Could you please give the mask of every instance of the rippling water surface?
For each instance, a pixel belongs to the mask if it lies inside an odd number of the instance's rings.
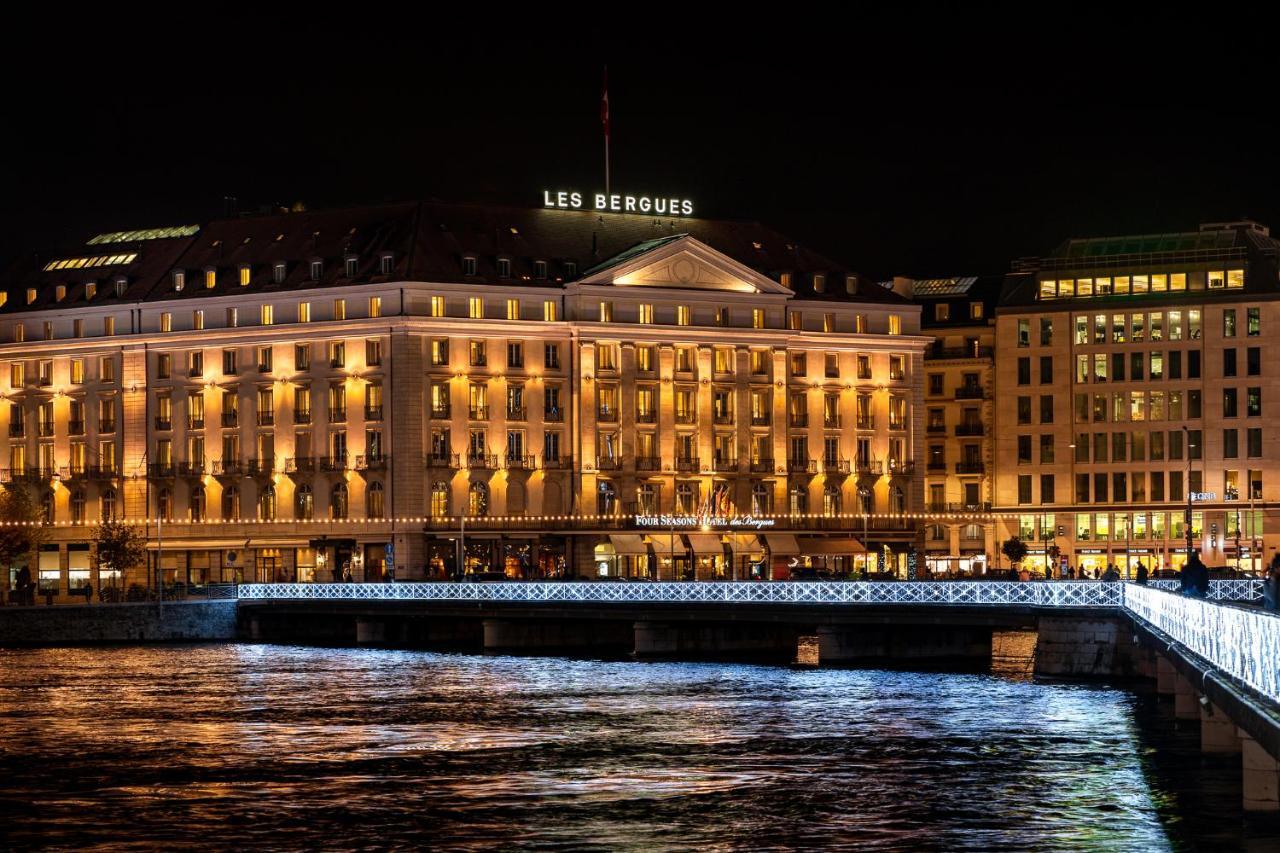
[[[421,652],[244,645],[0,651],[0,811],[14,816],[0,824],[0,840],[80,849],[129,843],[162,846],[380,847],[399,845],[677,849],[855,845],[873,849],[1223,849],[1268,842],[1242,821],[1237,759],[1206,761],[1150,698],[1119,690],[1032,682],[1024,677],[856,670],[798,671],[760,666],[461,656]]]

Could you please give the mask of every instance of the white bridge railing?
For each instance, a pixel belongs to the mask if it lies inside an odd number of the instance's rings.
[[[865,582],[823,581],[765,582],[609,582],[504,582],[488,583],[452,582],[267,584],[241,584],[239,596],[242,600],[354,600],[498,602],[531,603],[581,603],[870,604],[1000,606],[1015,605],[1054,607],[1117,607],[1123,603],[1122,583],[1076,582],[1033,583],[1004,581],[980,582]]]
[[[1217,601],[1254,601],[1262,598],[1262,579],[1227,579],[1227,580],[1211,580],[1208,598]],[[1173,579],[1148,580],[1148,585],[1154,588],[1169,592],[1178,592],[1180,588],[1180,581]]]

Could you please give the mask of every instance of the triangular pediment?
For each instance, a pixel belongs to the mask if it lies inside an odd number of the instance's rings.
[[[606,262],[584,276],[579,283],[621,286],[650,287],[793,295],[789,289],[688,235],[658,243],[650,248],[624,253],[616,263]]]

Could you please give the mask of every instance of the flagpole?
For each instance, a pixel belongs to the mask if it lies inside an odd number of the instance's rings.
[[[604,68],[604,85],[601,106],[601,117],[604,134],[604,148],[605,184],[606,196],[610,195],[610,163],[609,140],[610,133],[609,124],[609,102],[607,76],[607,64]]]

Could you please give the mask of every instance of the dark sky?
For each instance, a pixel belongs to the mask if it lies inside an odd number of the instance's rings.
[[[1151,20],[1061,6],[1055,14],[1081,24],[1070,32],[1044,19],[952,20],[913,6],[900,20],[868,16],[794,20],[742,4],[727,22],[695,24],[673,7],[615,25],[585,12],[571,22],[491,17],[463,23],[411,17],[372,20],[314,9],[302,20],[227,22],[208,9],[169,34],[107,20],[59,37],[55,51],[44,36],[56,20],[8,32],[5,57],[7,154],[0,172],[6,198],[0,260],[99,231],[176,224],[221,214],[227,195],[243,210],[300,200],[311,206],[418,197],[537,204],[544,185],[597,190],[603,179],[599,105],[602,65],[609,63],[614,190],[691,197],[703,215],[760,220],[868,274],[923,276],[1002,272],[1014,257],[1047,253],[1064,238],[1193,228],[1200,221],[1247,216],[1280,228],[1280,172],[1276,160],[1275,71],[1264,27],[1249,28],[1241,10],[1205,15],[1181,32]]]

